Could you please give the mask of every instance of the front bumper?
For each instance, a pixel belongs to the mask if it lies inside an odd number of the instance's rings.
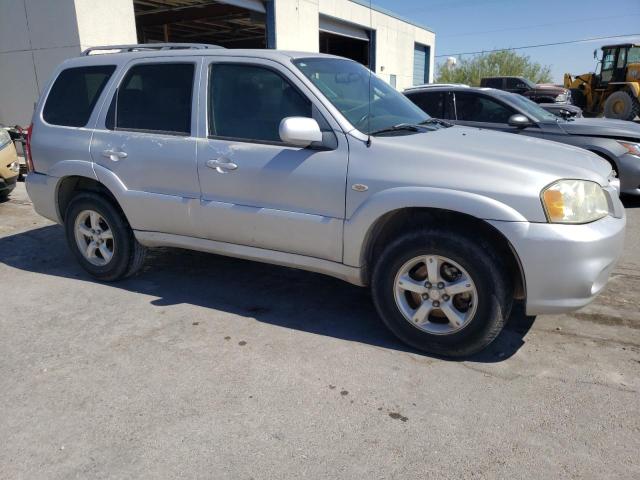
[[[524,275],[526,294],[526,314],[531,315],[565,312],[578,309],[590,303],[604,287],[622,252],[625,232],[626,219],[623,214],[622,219],[609,216],[595,222],[583,225],[570,225],[517,222],[490,221],[511,243],[520,260]]]
[[[627,153],[617,158],[618,171],[621,185],[621,193],[640,195],[640,157],[633,155]]]

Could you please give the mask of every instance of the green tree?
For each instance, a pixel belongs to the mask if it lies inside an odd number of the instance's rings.
[[[551,83],[551,68],[532,61],[529,56],[519,54],[510,50],[499,51],[481,54],[468,59],[461,59],[455,67],[448,67],[445,61],[439,64],[436,82],[441,83],[460,83],[475,86],[479,86],[481,78],[493,76],[522,76],[536,83]]]

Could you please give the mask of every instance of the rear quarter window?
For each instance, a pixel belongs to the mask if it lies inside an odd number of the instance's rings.
[[[86,125],[100,95],[116,68],[114,65],[103,65],[99,66],[93,66],[70,68],[62,71],[53,84],[43,110],[43,118],[49,124],[74,127],[81,127]]]

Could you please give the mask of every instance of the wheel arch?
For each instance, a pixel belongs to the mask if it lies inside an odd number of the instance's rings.
[[[94,177],[82,175],[69,175],[60,178],[56,186],[55,200],[56,204],[56,211],[59,219],[64,222],[67,208],[72,199],[80,192],[90,192],[102,195],[109,199],[126,221],[126,216],[120,204],[114,194],[102,183]]]
[[[344,234],[343,263],[350,266],[361,267],[366,258],[364,245],[367,245],[379,222],[394,212],[403,209],[431,209],[455,212],[479,219],[520,222],[525,222],[530,220],[513,208],[495,199],[478,194],[450,189],[427,187],[398,187],[377,192],[365,200],[347,219],[344,226]]]
[[[429,227],[429,224],[436,224],[457,231],[472,230],[474,237],[482,237],[493,246],[500,257],[505,259],[505,264],[514,287],[515,297],[521,299],[526,298],[526,284],[524,270],[520,259],[512,244],[503,234],[487,221],[468,214],[450,210],[428,207],[409,207],[396,209],[386,213],[376,220],[365,239],[361,254],[362,276],[369,284],[373,263],[380,255],[385,246],[395,238],[399,233]]]

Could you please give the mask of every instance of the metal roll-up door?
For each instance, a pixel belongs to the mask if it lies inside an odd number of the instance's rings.
[[[430,49],[427,45],[415,44],[414,53],[414,62],[413,85],[419,85],[428,83],[429,79]]]

